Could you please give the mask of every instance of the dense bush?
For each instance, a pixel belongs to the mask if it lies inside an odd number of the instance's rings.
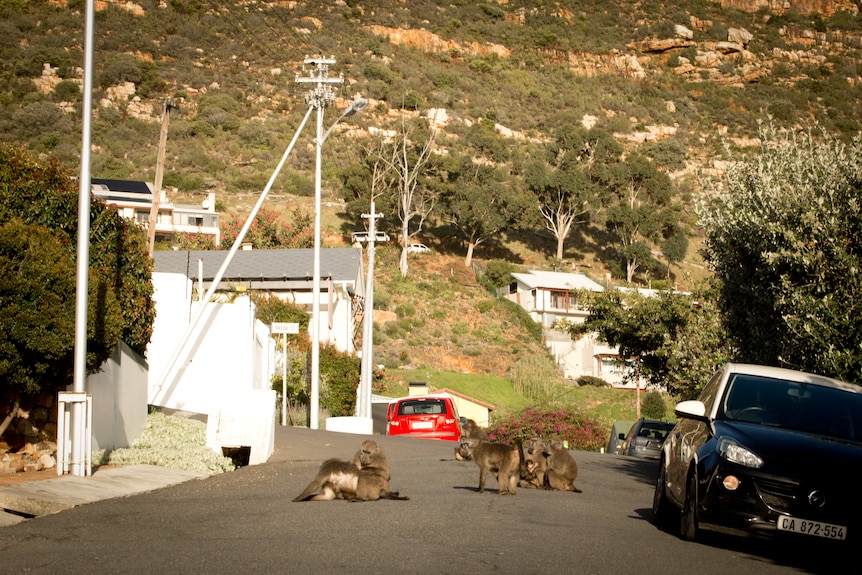
[[[593,376],[585,375],[587,376],[581,376],[577,378],[576,383],[581,386],[592,386],[605,388],[610,387],[609,383],[601,377]]]
[[[656,419],[660,420],[665,418],[667,408],[663,397],[661,393],[657,391],[649,391],[643,398],[641,409],[642,416],[646,419]]]
[[[598,451],[607,444],[608,431],[597,419],[593,419],[578,411],[563,409],[541,408],[529,408],[521,412],[494,423],[488,429],[490,440],[510,443],[517,439],[524,440],[534,437],[546,439],[557,437],[567,441],[570,449],[589,451]]]

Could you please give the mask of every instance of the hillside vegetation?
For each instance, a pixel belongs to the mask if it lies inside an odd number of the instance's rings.
[[[163,183],[175,198],[200,201],[206,192],[217,191],[221,209],[247,210],[264,185],[304,113],[307,84],[297,83],[306,55],[330,55],[337,61],[330,73],[345,77],[335,107],[360,94],[372,104],[325,144],[323,184],[325,198],[338,200],[337,171],[356,158],[364,138],[397,125],[404,115],[427,115],[431,109],[442,133],[440,153],[459,151],[474,137],[469,129],[481,120],[490,121],[511,152],[512,171],[562,124],[594,126],[612,133],[629,149],[640,151],[670,175],[688,204],[702,192],[704,178],[721,175],[724,164],[755,144],[759,121],[796,129],[816,123],[847,138],[860,129],[859,61],[862,30],[855,2],[819,2],[823,13],[812,13],[808,2],[790,2],[774,12],[757,2],[697,0],[683,5],[656,0],[595,3],[581,0],[500,2],[358,1],[328,3],[267,1],[141,0],[127,3],[96,2],[92,173],[94,177],[154,180],[160,122],[167,97],[180,106],[171,116]],[[79,159],[84,0],[5,0],[0,3],[0,138],[77,166]],[[273,203],[306,206],[314,185],[310,127],[273,189]],[[603,237],[589,235],[584,243],[600,252]],[[570,247],[565,259],[578,260],[582,253]],[[347,233],[361,222],[342,222]],[[537,246],[548,255],[551,244]]]
[[[357,95],[370,100],[366,110],[339,125],[325,145],[323,157],[324,245],[342,245],[362,223],[346,217],[339,181],[345,167],[359,162],[361,149],[374,135],[397,129],[403,120],[426,116],[440,132],[437,152],[441,157],[483,149],[515,179],[561,128],[575,126],[608,132],[629,155],[640,154],[669,178],[683,205],[677,216],[693,237],[685,260],[662,275],[648,269],[634,278],[641,285],[667,277],[687,289],[706,275],[697,252],[698,232],[693,205],[721,178],[728,163],[755,149],[760,122],[794,130],[818,125],[846,140],[860,131],[862,102],[858,65],[862,51],[862,27],[856,2],[818,2],[821,12],[811,12],[809,2],[791,1],[774,10],[746,0],[666,2],[660,0],[597,2],[584,0],[483,2],[379,1],[316,2],[191,0],[140,0],[126,3],[96,2],[92,176],[154,181],[160,126],[167,99],[180,106],[171,113],[163,182],[174,202],[198,202],[214,190],[221,212],[248,213],[306,112],[303,59],[309,55],[333,56],[332,77],[344,77],[326,125]],[[391,367],[506,376],[518,362],[547,357],[542,342],[523,324],[523,315],[491,294],[464,264],[464,244],[432,213],[420,236],[436,253],[410,257],[410,276],[399,277],[396,245],[379,247],[375,304],[381,313],[375,331],[376,361]],[[84,0],[0,0],[0,139],[75,167],[80,162]],[[565,263],[603,282],[620,280],[614,248],[597,209],[589,226],[577,226],[567,243],[563,261],[553,261],[554,239],[541,227],[508,231],[479,248],[474,256],[480,265],[499,257],[524,268],[547,268]],[[278,210],[310,209],[314,187],[314,155],[309,127],[273,187],[270,201]],[[475,127],[493,125],[491,136]]]

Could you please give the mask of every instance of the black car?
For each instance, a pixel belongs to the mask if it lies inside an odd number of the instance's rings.
[[[862,541],[862,498],[859,494],[859,483],[862,476],[862,387],[833,379],[791,370],[744,364],[727,364],[714,374],[696,401],[683,401],[674,409],[680,420],[663,445],[653,503],[653,521],[659,524],[670,524],[668,520],[678,518],[681,538],[694,540],[701,528],[741,534],[754,534]]]
[[[627,434],[620,433],[619,438],[621,442],[617,452],[622,455],[659,459],[661,452],[661,447],[669,431],[674,428],[675,423],[642,418],[633,424]]]

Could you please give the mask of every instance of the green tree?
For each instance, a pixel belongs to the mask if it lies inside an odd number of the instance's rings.
[[[458,166],[447,183],[448,190],[441,198],[441,218],[455,228],[468,245],[464,265],[470,268],[475,248],[484,243],[496,239],[502,231],[516,226],[521,222],[532,205],[530,198],[513,183],[513,177],[502,169],[482,164],[475,164],[471,157],[461,157],[455,161]]]
[[[732,358],[734,354],[715,299],[709,293],[695,297],[698,303],[692,309],[692,314],[686,324],[680,327],[669,351],[665,384],[667,391],[679,400],[696,399],[703,387],[718,368]]]
[[[320,361],[320,406],[328,411],[331,416],[347,416],[355,414],[358,387],[360,375],[360,358],[345,352],[341,352],[331,345],[321,346]]]
[[[528,190],[535,195],[544,225],[556,240],[556,259],[563,260],[565,242],[575,225],[588,223],[591,210],[601,205],[601,182],[605,179],[607,166],[618,160],[622,150],[609,134],[597,129],[589,130],[565,124],[557,131],[554,141],[545,149],[543,158],[528,165],[525,172],[525,181]]]
[[[313,218],[296,206],[292,211],[290,219],[282,220],[278,212],[263,206],[258,212],[247,232],[243,241],[252,243],[254,249],[274,249],[279,248],[292,249],[313,247]],[[222,237],[220,248],[226,250],[231,248],[246,222],[247,217],[232,211],[222,225]]]
[[[631,283],[638,268],[648,266],[653,262],[652,247],[662,241],[665,234],[675,238],[680,234],[674,218],[672,186],[667,175],[657,170],[651,162],[641,155],[633,154],[613,168],[612,202],[606,211],[605,226],[617,239],[620,253],[626,263],[626,281]],[[678,254],[673,253],[674,257],[680,258]]]
[[[634,373],[628,374],[638,379],[642,376],[646,377],[652,384],[663,385],[668,373],[668,357],[672,344],[681,328],[691,319],[692,299],[686,295],[662,290],[655,296],[646,297],[633,290],[608,289],[602,292],[581,292],[590,313],[584,323],[568,325],[566,330],[574,337],[589,333],[597,333],[602,340],[618,348],[620,357],[634,365]]]
[[[74,178],[54,160],[42,165],[15,148],[0,146],[0,224],[4,228],[0,255],[3,283],[0,292],[0,331],[4,333],[0,350],[0,393],[13,407],[39,392],[53,392],[72,383],[73,371],[75,294],[78,190]],[[123,339],[133,350],[145,356],[155,315],[152,297],[152,263],[146,253],[144,232],[94,197],[91,203],[87,336],[87,373],[94,373],[113,351],[119,339]]]
[[[738,360],[802,369],[855,382],[862,380],[862,324],[858,319],[862,303],[862,201],[862,141],[858,137],[847,145],[827,134],[815,138],[814,131],[786,133],[763,127],[759,155],[730,168],[726,176],[726,189],[698,208],[705,235],[704,254],[720,285],[719,302],[728,332],[735,346]]]

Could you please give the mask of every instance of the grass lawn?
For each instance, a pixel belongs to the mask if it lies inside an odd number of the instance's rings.
[[[529,399],[515,393],[512,383],[506,378],[490,376],[445,372],[423,369],[414,370],[386,369],[388,391],[387,395],[394,397],[407,395],[409,382],[421,381],[427,383],[432,391],[436,389],[447,388],[493,405],[495,409],[491,416],[492,420],[518,412],[534,404]],[[613,389],[590,386],[566,386],[554,403],[562,407],[573,407],[599,420],[610,429],[614,421],[635,421],[637,411],[634,390]],[[665,399],[667,407],[665,419],[674,420],[673,407],[675,402],[667,395]]]

